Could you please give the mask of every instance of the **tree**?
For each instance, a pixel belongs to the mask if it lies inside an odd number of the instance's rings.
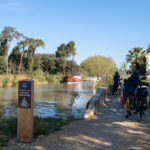
[[[28,45],[29,47],[29,38],[25,38],[25,40],[20,41],[18,44],[19,48],[22,49],[20,61],[19,66],[18,73],[20,74],[22,63],[23,58],[25,49]]]
[[[19,46],[15,46],[12,51],[9,57],[9,67],[12,73],[16,73],[16,71],[18,71],[20,59],[21,54],[20,51]]]
[[[72,56],[72,74],[74,74],[74,58],[76,54],[75,44],[74,41],[70,41],[66,46],[66,52],[68,57]]]
[[[0,54],[4,56],[5,56],[7,68],[7,71],[6,72],[8,76],[8,55],[11,43],[14,38],[17,39],[18,39],[23,35],[17,31],[16,30],[15,28],[11,27],[8,26],[7,28],[6,26],[0,35],[1,46],[0,47],[1,47],[0,50]]]
[[[6,66],[7,68],[5,58],[4,56],[0,56],[0,74],[4,73],[5,71],[6,73]]]
[[[41,67],[43,71],[43,72],[54,73],[56,68],[55,67],[55,56],[52,54],[44,54],[46,55],[41,55]]]
[[[87,76],[91,77],[95,77],[94,76],[98,78],[101,77],[104,82],[104,80],[106,81],[110,81],[112,78],[113,74],[116,69],[116,65],[112,58],[108,57],[100,56],[94,56],[90,57],[85,60],[81,63],[81,66],[82,72],[85,72]]]
[[[66,68],[67,58],[67,54],[65,49],[66,47],[66,46],[64,43],[62,44],[58,47],[56,52],[55,53],[57,60],[58,63],[59,61],[59,66],[62,68],[64,76],[66,74],[65,70]]]
[[[37,48],[41,46],[44,47],[44,43],[43,40],[39,39],[35,39],[31,38],[29,40],[28,54],[28,58],[29,62],[28,63],[29,71],[32,72],[33,68],[33,57]]]
[[[127,72],[127,64],[128,63],[124,62],[122,64],[121,62],[120,71],[123,72]]]
[[[64,76],[66,73],[66,67],[68,59],[69,58],[72,56],[72,73],[73,75],[73,70],[74,60],[73,62],[74,58],[75,54],[76,54],[75,50],[76,50],[74,46],[75,46],[75,43],[72,41],[68,42],[70,43],[64,44],[64,43],[59,46],[55,54],[57,59],[58,60],[56,61],[61,63],[57,66],[61,66],[63,71]]]
[[[132,50],[127,51],[130,53],[126,55],[126,59],[128,63],[131,63],[131,66],[130,66],[133,71],[135,69],[139,71],[140,62],[140,58],[141,60],[144,56],[146,52],[146,51],[142,49],[144,48],[139,47],[134,47],[136,48],[132,48]]]

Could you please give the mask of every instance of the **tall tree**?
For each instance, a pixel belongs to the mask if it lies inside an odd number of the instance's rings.
[[[144,48],[138,47],[134,47],[136,48],[132,48],[132,50],[127,51],[130,53],[126,55],[126,59],[128,63],[131,63],[131,68],[134,69],[139,70],[140,63],[140,59],[143,58],[144,54],[145,56],[146,51],[144,50],[142,49]]]
[[[4,73],[5,71],[6,73],[6,64],[5,57],[4,56],[0,56],[0,74]]]
[[[21,50],[21,56],[19,66],[18,73],[20,74],[22,63],[23,58],[25,49],[28,45],[29,47],[29,38],[25,38],[25,40],[20,41],[18,44],[18,45]]]
[[[9,67],[12,73],[16,73],[16,71],[18,71],[20,59],[21,54],[20,51],[19,46],[18,45],[14,47],[10,55],[9,56]]]
[[[73,67],[74,61],[74,57],[76,53],[75,50],[76,50],[74,46],[75,46],[75,43],[72,41],[68,42],[70,43],[64,44],[64,43],[59,46],[55,54],[56,54],[57,61],[60,62],[61,62],[61,64],[64,76],[66,73],[66,67],[68,59],[69,58],[72,56],[72,75],[73,73]],[[59,61],[58,59],[59,57]]]
[[[66,50],[66,46],[64,43],[60,45],[57,49],[56,53],[55,53],[57,60],[58,63],[59,61],[59,66],[62,68],[64,76],[66,74],[65,70],[66,70],[67,56],[66,58],[67,55],[66,52],[65,48]]]
[[[22,34],[17,31],[16,30],[15,28],[11,27],[7,26],[9,27],[5,27],[3,31],[1,32],[0,37],[1,44],[0,53],[5,56],[7,68],[7,71],[6,72],[8,76],[8,55],[11,43],[13,39],[19,39]]]
[[[37,48],[41,46],[44,47],[44,43],[43,40],[39,39],[36,39],[30,38],[29,41],[28,53],[29,63],[29,69],[31,73],[33,69],[33,57]]]
[[[74,58],[76,54],[75,43],[74,41],[70,41],[66,46],[66,50],[67,58],[71,56],[72,56],[72,74],[73,76],[74,68]]]

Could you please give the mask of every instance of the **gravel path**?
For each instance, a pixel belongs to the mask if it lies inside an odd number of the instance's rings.
[[[132,115],[130,119],[125,119],[124,114],[124,110],[119,107],[119,95],[117,96],[113,96],[110,100],[105,102],[105,103],[102,107],[98,108],[96,117],[91,120],[85,120],[77,121],[73,122],[68,125],[63,127],[63,129],[52,134],[46,137],[40,137],[30,144],[18,143],[14,140],[9,143],[9,147],[3,149],[6,150],[150,150],[150,111],[146,112],[143,117],[143,120],[137,122],[136,116]]]

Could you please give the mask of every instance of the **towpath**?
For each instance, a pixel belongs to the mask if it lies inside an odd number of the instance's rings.
[[[146,112],[144,116],[142,121],[137,121],[136,116],[132,115],[130,119],[125,119],[124,114],[124,110],[119,107],[119,95],[115,95],[117,96],[112,96],[110,100],[107,100],[103,106],[99,107],[97,112],[96,117],[90,120],[83,120],[75,121],[66,126],[63,127],[62,130],[56,132],[46,137],[40,137],[34,142],[30,144],[18,143],[12,140],[9,144],[10,147],[4,148],[10,150],[150,150],[150,113]]]

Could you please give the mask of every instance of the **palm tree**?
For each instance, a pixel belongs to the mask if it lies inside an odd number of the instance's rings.
[[[136,48],[131,48],[133,49],[128,51],[129,53],[130,54],[126,55],[126,59],[128,63],[131,63],[131,68],[134,69],[134,66],[136,70],[139,70],[140,59],[143,58],[144,54],[145,56],[146,51],[144,50],[142,49],[144,48],[138,47],[134,47]]]

